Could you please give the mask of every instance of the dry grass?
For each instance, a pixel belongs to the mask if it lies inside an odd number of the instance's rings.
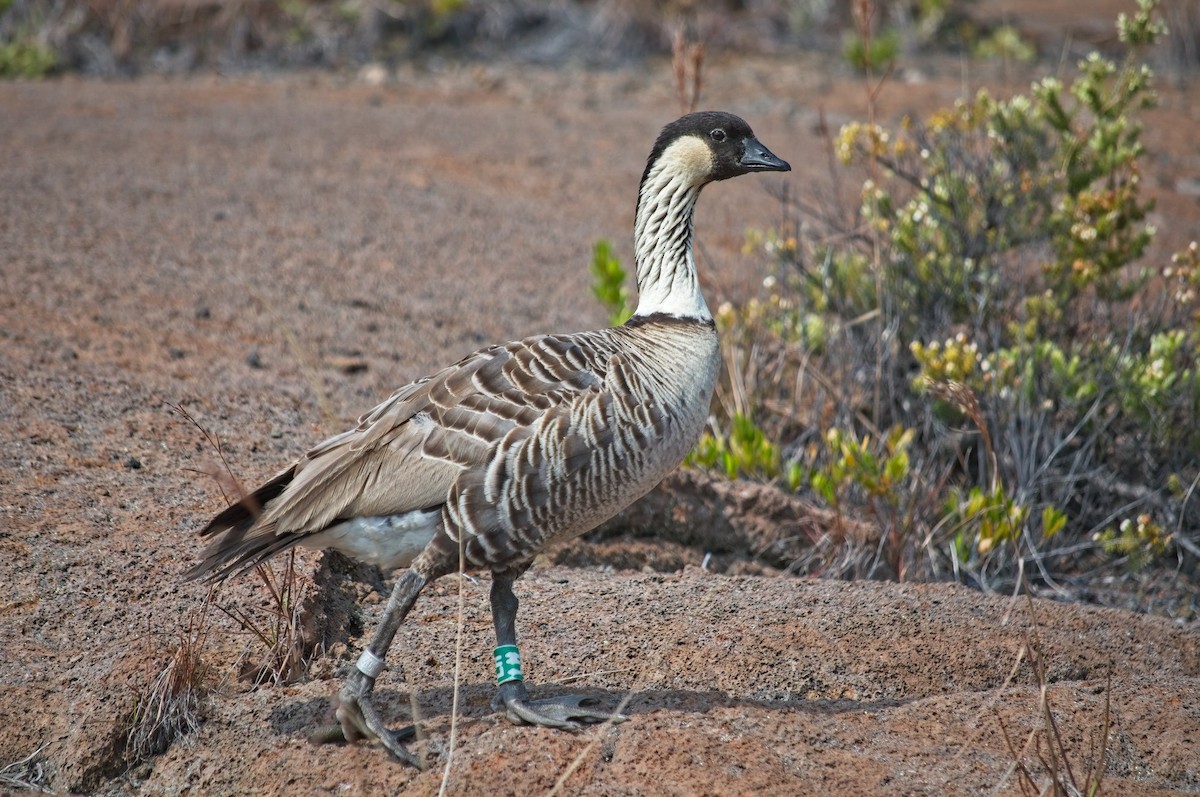
[[[201,720],[199,707],[205,692],[203,684],[207,671],[201,657],[207,640],[212,590],[210,590],[203,603],[189,614],[186,627],[179,631],[175,645],[165,663],[150,682],[138,693],[126,736],[126,757],[130,762],[144,760],[161,753],[175,740],[196,730]]]
[[[231,465],[226,456],[220,439],[216,434],[211,432],[198,421],[183,405],[164,401],[168,409],[199,431],[205,441],[220,461],[219,466],[216,462],[205,464],[198,468],[184,469],[187,471],[207,476],[216,483],[225,501],[230,502],[232,496],[238,496],[240,500],[245,500],[247,492],[233,474]],[[256,512],[259,508],[250,506],[251,512]]]
[[[47,745],[43,744],[21,759],[8,763],[0,768],[0,787],[49,793],[54,793],[49,786],[49,776],[40,757],[42,751]]]
[[[215,607],[256,639],[265,650],[265,658],[242,666],[239,677],[256,685],[282,685],[295,682],[302,677],[311,662],[319,653],[315,648],[309,613],[306,609],[307,600],[314,590],[313,582],[298,572],[295,566],[295,549],[288,552],[281,570],[270,561],[256,567],[254,572],[266,588],[267,600],[265,604],[248,609],[238,606],[225,606],[214,602]]]
[[[1012,762],[1003,776],[986,793],[994,795],[1011,793],[1014,780],[1023,797],[1099,797],[1103,792],[1103,779],[1109,758],[1108,739],[1113,722],[1111,699],[1113,667],[1110,663],[1104,690],[1104,707],[1099,727],[1089,736],[1086,755],[1081,759],[1079,751],[1070,749],[1050,698],[1049,658],[1041,638],[1036,605],[1031,597],[1026,593],[1012,598],[1003,624],[1008,624],[1020,601],[1024,602],[1030,621],[1025,642],[1017,652],[1006,676],[983,703],[978,713],[967,726],[976,731],[960,748],[960,753],[944,765],[947,786],[959,775],[963,756],[977,750],[987,732],[985,718],[991,714],[996,719]],[[1038,689],[1031,729],[1019,749],[1001,712],[1001,706],[1011,706],[1020,673],[1026,669],[1031,670]]]
[[[467,535],[459,534],[459,546],[456,634],[449,746],[438,793],[439,797],[447,794],[457,742],[457,738],[462,665],[465,640],[465,609],[464,582],[466,578],[465,541]]]
[[[1069,750],[1051,703],[1048,685],[1046,656],[1035,624],[1021,653],[1032,665],[1038,686],[1038,721],[1018,749],[1002,717],[997,718],[1014,763],[1010,772],[1015,775],[1018,786],[1025,797],[1041,797],[1046,794],[1055,797],[1099,797],[1102,793],[1103,779],[1108,758],[1107,743],[1112,721],[1111,702],[1112,675],[1110,670],[1106,681],[1104,708],[1100,727],[1091,735],[1086,756],[1079,762],[1076,751]]]
[[[1112,723],[1112,666],[1110,662],[1104,689],[1104,707],[1099,729],[1090,735],[1086,757],[1081,763],[1075,751],[1069,749],[1050,699],[1049,659],[1041,637],[1037,609],[1026,585],[1024,595],[1012,597],[1005,624],[1019,601],[1023,600],[1030,619],[1030,627],[1008,675],[987,704],[985,712],[994,712],[1012,762],[1006,774],[992,790],[992,795],[1004,792],[1014,778],[1023,797],[1100,797],[1103,793],[1103,779],[1108,760],[1108,738]],[[1038,698],[1033,726],[1019,750],[998,708],[1026,662],[1032,670],[1038,689]],[[1082,782],[1074,773],[1082,763]],[[977,728],[983,715],[982,711],[974,724]]]
[[[312,581],[299,573],[295,566],[295,549],[288,552],[281,571],[271,561],[258,565],[253,571],[266,588],[267,598],[265,605],[248,609],[238,606],[225,606],[213,600],[213,605],[261,643],[266,650],[265,662],[247,664],[240,672],[240,677],[257,685],[266,683],[280,685],[296,681],[303,675],[315,654],[309,613],[306,609],[307,600],[314,591]],[[219,461],[192,471],[211,477],[216,483],[226,501],[248,501],[248,494],[233,473],[219,437],[207,429],[183,406],[167,402],[169,408],[199,431]],[[251,506],[250,511],[256,514],[262,507]]]

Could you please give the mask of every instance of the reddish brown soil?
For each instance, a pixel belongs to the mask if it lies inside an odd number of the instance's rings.
[[[405,769],[371,746],[313,746],[306,741],[383,605],[359,571],[316,554],[297,560],[311,588],[309,632],[324,644],[307,677],[293,686],[253,688],[236,675],[262,659],[262,644],[227,616],[212,610],[202,656],[200,729],[131,768],[125,738],[139,701],[203,602],[204,587],[179,581],[201,549],[194,532],[223,502],[205,475],[215,458],[200,432],[168,408],[179,403],[220,440],[235,473],[248,484],[260,480],[405,382],[486,342],[603,324],[586,272],[593,241],[608,236],[628,263],[633,196],[650,141],[677,110],[668,70],[515,72],[483,67],[403,75],[385,89],[321,78],[0,84],[0,585],[0,767],[34,754],[29,764],[4,771],[60,791],[112,794],[435,794],[445,776],[450,794],[568,794],[1017,794],[1016,761],[1040,772],[1032,734],[1044,726],[1029,641],[1044,664],[1052,713],[1081,784],[1093,749],[1105,747],[1105,794],[1151,795],[1200,790],[1200,631],[1167,620],[1113,610],[984,596],[963,588],[719,575],[698,568],[704,547],[680,545],[686,568],[669,574],[539,563],[518,586],[523,653],[535,693],[581,688],[612,706],[627,699],[628,723],[574,734],[514,727],[492,715],[487,582],[444,580],[428,590],[395,642],[394,668],[378,685],[385,716],[403,725],[412,711],[402,684],[413,685],[426,737],[413,745],[429,771]],[[710,64],[705,104],[741,112],[773,150],[794,162],[793,185],[811,185],[827,172],[817,119],[861,116],[862,85],[815,62]],[[762,277],[739,253],[744,228],[772,224],[778,207],[763,187],[782,178],[746,178],[706,190],[697,219],[710,297],[728,296]],[[1164,252],[1196,231],[1195,199],[1174,192],[1177,180],[1197,174],[1195,93],[1171,90],[1150,120],[1151,166]],[[883,115],[952,100],[962,87],[956,64],[941,78],[894,84],[884,95]],[[224,586],[221,605],[252,612],[266,601],[260,583],[247,577]],[[464,610],[458,722],[451,721],[461,585]],[[638,562],[632,547],[606,561]]]

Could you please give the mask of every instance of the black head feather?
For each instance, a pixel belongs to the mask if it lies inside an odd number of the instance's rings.
[[[665,126],[659,135],[649,157],[643,176],[643,182],[655,163],[669,146],[681,138],[689,136],[699,138],[709,145],[713,158],[713,166],[709,181],[721,180],[756,171],[790,171],[790,165],[776,156],[758,141],[750,127],[743,119],[731,113],[716,111],[704,111],[686,115]]]

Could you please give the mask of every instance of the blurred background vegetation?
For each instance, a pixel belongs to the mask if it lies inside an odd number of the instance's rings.
[[[1021,12],[1006,13],[1004,3],[969,0],[873,0],[869,5],[871,36],[863,38],[854,19],[865,11],[859,0],[403,0],[0,0],[0,75],[30,77],[63,71],[103,76],[190,72],[199,69],[355,68],[367,63],[439,57],[557,65],[613,66],[671,53],[675,36],[683,30],[689,40],[703,42],[709,54],[778,54],[804,50],[831,53],[849,65],[883,67],[899,55],[936,52],[1019,61],[1079,55],[1096,46],[1111,52],[1119,45],[1114,36],[1084,26],[1067,34],[1068,54],[1060,30],[1051,36],[1033,24],[1021,29]],[[1161,50],[1176,66],[1192,68],[1198,63],[1199,0],[1168,0],[1160,10],[1174,32]]]

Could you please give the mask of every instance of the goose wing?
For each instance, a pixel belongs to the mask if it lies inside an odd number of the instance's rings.
[[[216,516],[200,534],[217,538],[188,577],[221,577],[254,565],[343,519],[400,514],[442,506],[459,474],[487,463],[489,451],[511,434],[533,427],[540,419],[581,396],[602,391],[614,343],[603,333],[581,333],[573,335],[543,335],[480,350],[444,370],[405,386],[360,418],[355,428],[321,442],[254,493]]]
[[[326,440],[309,451],[295,466],[290,486],[267,507],[261,522],[279,532],[316,533],[336,520],[353,517],[400,514],[444,504],[451,484],[463,470],[486,463],[488,451],[515,428],[533,426],[543,415],[581,394],[598,391],[603,386],[608,358],[596,356],[595,346],[581,346],[575,336],[540,336],[475,352],[453,366],[402,388],[361,418],[355,429]]]

